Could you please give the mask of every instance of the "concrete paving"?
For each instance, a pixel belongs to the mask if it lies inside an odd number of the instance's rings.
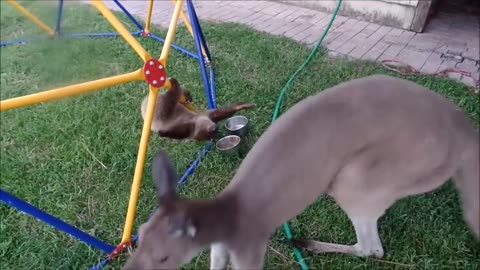
[[[407,64],[424,73],[436,73],[448,68],[457,68],[471,73],[476,81],[480,80],[480,46],[479,42],[480,24],[479,19],[471,15],[457,15],[440,13],[427,26],[424,33],[417,33],[380,25],[342,16],[337,17],[329,33],[324,41],[323,46],[330,51],[331,55],[376,61],[389,60],[395,60]],[[257,30],[275,35],[282,35],[311,46],[319,39],[331,18],[331,14],[309,9],[271,1],[194,1],[198,17],[202,21],[233,22],[247,25]],[[152,18],[153,23],[167,27],[173,11],[173,5],[171,1],[156,1]],[[131,13],[142,18],[146,17],[147,1],[121,1]],[[475,86],[475,81],[468,77],[457,73],[450,73],[449,76],[471,86]],[[120,10],[112,1],[105,1],[108,7],[116,10]]]

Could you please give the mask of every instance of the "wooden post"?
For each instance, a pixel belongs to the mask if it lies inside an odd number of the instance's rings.
[[[432,4],[432,0],[420,0],[422,1],[418,1],[416,8],[415,13],[410,30],[417,32],[423,32],[424,28],[426,24],[429,12]]]

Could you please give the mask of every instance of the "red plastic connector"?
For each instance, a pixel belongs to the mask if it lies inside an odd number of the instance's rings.
[[[113,259],[114,257],[123,252],[127,249],[132,246],[132,242],[130,241],[122,243],[121,243],[108,255],[108,259],[109,261]]]
[[[157,88],[164,86],[167,79],[167,76],[166,71],[164,66],[161,62],[156,59],[151,59],[147,60],[144,65],[143,70],[145,77],[145,78],[149,85],[150,85]]]

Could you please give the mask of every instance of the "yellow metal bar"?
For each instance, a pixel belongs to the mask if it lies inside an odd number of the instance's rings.
[[[147,149],[150,134],[150,130],[154,112],[156,100],[158,95],[158,88],[150,86],[149,91],[149,95],[145,119],[142,131],[134,175],[131,190],[127,212],[125,224],[121,243],[124,243],[130,241],[132,230],[138,198],[142,177]]]
[[[145,79],[141,68],[133,72],[92,81],[69,86],[58,88],[24,96],[4,100],[0,102],[0,111],[5,111],[10,109],[22,107],[39,103],[62,98],[92,91],[113,86],[116,85],[129,82],[136,80],[140,80]]]
[[[21,5],[15,1],[13,0],[6,0],[9,4],[20,12],[43,30],[49,34],[50,35],[54,35],[54,30],[44,23],[39,19],[31,13]]]
[[[94,5],[99,11],[110,23],[127,42],[137,53],[144,61],[151,58],[149,54],[143,47],[135,38],[116,17],[108,8],[102,1],[95,0],[91,0],[92,5]]]
[[[190,34],[191,34],[192,38],[194,37],[193,29],[188,17],[186,15],[183,9],[180,12],[180,16],[181,16],[183,23],[184,21],[185,26]],[[201,44],[201,48],[203,56],[206,58],[207,58],[207,55],[205,50],[203,46],[203,44]],[[172,0],[172,1],[174,4],[176,0]]]
[[[191,111],[195,111],[195,110],[194,106],[190,103],[188,104],[184,104],[185,107]]]
[[[151,20],[152,12],[153,8],[154,0],[149,0],[148,8],[147,13],[147,17],[145,27],[144,29],[145,33],[149,33],[150,32]]]
[[[161,53],[159,60],[161,62],[166,66],[170,50],[175,34],[178,23],[178,18],[180,14],[184,0],[177,0],[172,17],[170,23],[169,27],[165,40]]]
[[[180,15],[182,19],[185,24],[185,26],[193,38],[193,29],[190,22],[183,9],[183,7],[180,12]],[[172,0],[173,5],[177,4],[176,3],[176,0]]]

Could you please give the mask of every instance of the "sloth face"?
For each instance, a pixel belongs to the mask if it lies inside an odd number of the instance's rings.
[[[195,120],[195,128],[193,136],[194,139],[201,140],[208,140],[213,138],[216,134],[218,130],[218,126],[212,121],[207,117],[203,116],[200,117]]]

